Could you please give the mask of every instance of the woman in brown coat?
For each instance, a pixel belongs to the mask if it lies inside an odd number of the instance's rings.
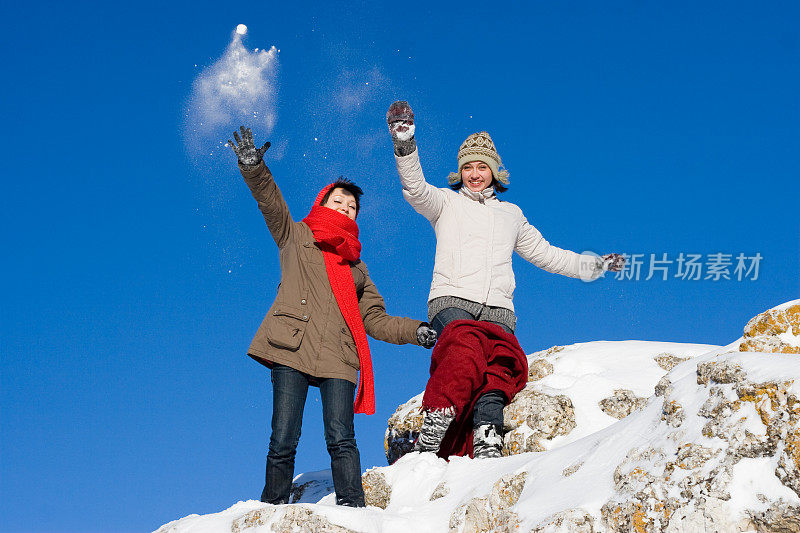
[[[360,461],[354,433],[353,412],[374,413],[374,398],[371,361],[366,335],[395,344],[413,343],[431,348],[435,341],[435,332],[424,322],[388,315],[382,298],[361,261],[356,219],[360,205],[361,188],[344,179],[329,185],[321,191],[308,216],[300,222],[293,221],[284,199],[262,157],[270,143],[256,149],[251,130],[241,127],[242,138],[234,131],[235,142],[227,141],[238,157],[240,170],[262,213],[279,250],[281,277],[276,298],[257,331],[247,354],[270,369],[273,391],[272,426],[262,501],[276,504],[288,502],[305,401],[309,385],[319,387],[323,406],[323,420],[337,503],[341,505],[364,506]],[[357,374],[359,388],[355,396]]]

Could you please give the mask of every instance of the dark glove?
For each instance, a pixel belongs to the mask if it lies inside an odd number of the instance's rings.
[[[618,272],[622,270],[626,262],[624,257],[620,254],[612,253],[602,256],[603,263],[602,268],[607,271]]]
[[[235,145],[230,139],[226,142],[236,154],[240,163],[244,165],[253,166],[257,165],[262,159],[263,155],[270,146],[271,142],[267,142],[260,148],[256,148],[251,130],[240,125],[240,130],[242,134],[241,140],[238,134],[234,131],[233,135],[236,141]]]
[[[416,334],[417,340],[419,345],[425,348],[430,349],[435,345],[437,337],[436,331],[430,327],[429,323],[422,323],[417,329]]]
[[[390,106],[386,116],[387,121],[394,145],[395,153],[399,156],[404,156],[413,153],[416,148],[416,142],[414,138],[415,129],[413,112],[407,101],[396,101]]]

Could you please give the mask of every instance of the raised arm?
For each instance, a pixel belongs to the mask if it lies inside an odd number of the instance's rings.
[[[422,171],[415,139],[415,124],[413,112],[408,103],[404,101],[397,101],[392,104],[387,112],[387,121],[393,142],[397,167],[403,189],[403,196],[415,210],[432,222],[438,218],[443,208],[445,200],[445,193],[439,189],[426,182]]]
[[[240,171],[253,196],[256,200],[272,236],[280,249],[287,243],[293,224],[288,207],[268,168],[263,161],[263,155],[271,144],[267,142],[260,148],[256,149],[251,130],[242,126],[240,129],[242,133],[241,140],[238,134],[234,132],[235,144],[229,139],[228,144],[237,155]]]

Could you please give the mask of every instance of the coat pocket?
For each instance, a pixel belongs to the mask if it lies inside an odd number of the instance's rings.
[[[274,307],[267,325],[266,333],[268,341],[273,346],[294,351],[298,349],[302,341],[309,318],[309,314],[298,309],[283,305]]]
[[[340,342],[341,352],[341,358],[343,362],[357,370],[360,370],[360,363],[354,339],[348,328],[344,327],[341,330],[341,338]]]
[[[298,253],[301,262],[307,264],[316,264],[320,265],[324,264],[324,258],[323,253],[316,243],[313,241],[304,241],[298,245]]]

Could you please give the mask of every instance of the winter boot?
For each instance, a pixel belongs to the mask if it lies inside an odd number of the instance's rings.
[[[501,435],[498,430],[501,429],[497,426],[492,424],[485,424],[474,429],[473,444],[473,456],[475,459],[482,458],[497,458],[502,457],[502,452],[503,440]]]
[[[437,453],[447,430],[455,417],[455,413],[453,408],[446,408],[448,409],[424,410],[423,421],[419,436],[412,451]]]

